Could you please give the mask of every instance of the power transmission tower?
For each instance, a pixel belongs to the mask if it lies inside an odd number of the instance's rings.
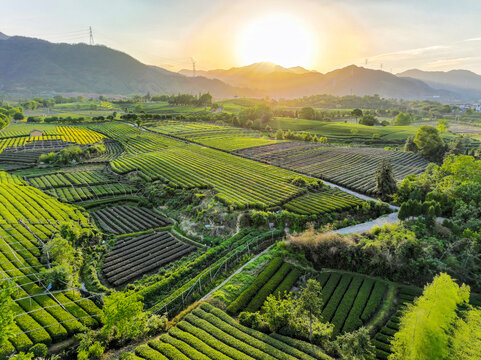
[[[196,77],[196,62],[194,57],[191,57],[193,72],[193,77]]]
[[[90,45],[94,45],[94,41],[92,28],[93,27],[89,26],[89,43]]]

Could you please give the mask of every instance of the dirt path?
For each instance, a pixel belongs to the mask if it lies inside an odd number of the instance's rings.
[[[233,277],[242,271],[246,266],[254,261],[269,250],[273,245],[271,245],[260,253],[255,256],[239,268],[232,274],[219,285],[212,290],[201,299],[201,301],[203,301],[210,297],[214,292],[218,290],[226,284]]]

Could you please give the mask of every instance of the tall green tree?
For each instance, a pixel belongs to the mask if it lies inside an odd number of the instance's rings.
[[[380,197],[384,201],[389,201],[394,193],[396,193],[397,189],[397,184],[393,172],[392,164],[390,159],[384,158],[379,165],[375,175],[376,185],[376,191]]]
[[[361,109],[357,108],[351,111],[351,115],[354,117],[355,117],[357,123],[359,117],[362,117],[363,115],[363,113]]]
[[[450,359],[463,360],[470,360],[481,359],[481,309],[479,308],[469,310],[465,315],[463,319],[458,320],[457,327],[454,333],[452,342]]]
[[[414,142],[419,149],[422,154],[430,161],[439,162],[442,160],[445,150],[445,144],[443,140],[440,136],[438,130],[432,126],[422,125],[418,130],[414,138]]]
[[[375,348],[372,344],[370,340],[371,337],[367,328],[363,327],[353,332],[349,332],[344,334],[337,337],[336,341],[339,346],[340,351],[343,360],[376,360]]]
[[[316,113],[314,108],[310,107],[303,107],[299,112],[299,117],[303,119],[307,119],[314,120],[316,117]]]
[[[450,334],[453,332],[459,306],[465,304],[469,301],[469,286],[458,286],[449,275],[442,273],[436,276],[431,284],[425,287],[423,295],[416,299],[413,304],[408,304],[401,318],[399,332],[395,334],[392,346],[393,353],[388,360],[442,360],[450,358]]]
[[[13,335],[14,315],[12,308],[13,302],[11,298],[13,292],[13,288],[8,281],[2,281],[0,284],[0,347]]]
[[[400,112],[396,117],[394,121],[394,125],[397,126],[405,126],[409,125],[412,121],[412,118],[410,114],[406,113]]]
[[[132,291],[125,292],[115,292],[105,297],[103,311],[101,319],[104,326],[102,330],[107,336],[112,336],[113,338],[132,339],[137,335],[142,333],[142,329],[145,325],[147,320],[147,314],[143,312],[142,296]]]
[[[306,285],[301,291],[298,301],[297,308],[300,314],[307,314],[309,321],[309,335],[310,341],[312,344],[312,329],[313,321],[321,317],[322,308],[323,300],[322,302],[321,291],[322,289],[320,284],[317,280],[313,279],[309,279],[306,284]]]

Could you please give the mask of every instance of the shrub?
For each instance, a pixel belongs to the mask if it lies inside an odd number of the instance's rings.
[[[47,353],[48,353],[48,349],[46,345],[39,343],[41,344],[36,344],[29,349],[29,353],[31,353],[35,356],[33,357],[46,357]]]

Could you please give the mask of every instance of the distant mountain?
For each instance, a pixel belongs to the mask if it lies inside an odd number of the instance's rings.
[[[426,83],[436,89],[446,90],[458,93],[463,97],[470,96],[468,95],[481,97],[481,76],[471,71],[465,70],[453,70],[444,72],[442,71],[424,71],[416,69],[413,69],[397,74],[400,77],[407,77],[420,80]]]
[[[5,33],[0,32],[0,40],[5,40],[9,38],[10,37],[4,34]]]
[[[248,66],[233,68],[226,70],[215,70],[198,72],[198,74],[212,79],[219,79],[233,86],[246,87],[259,90],[275,97],[299,97],[326,93],[336,95],[369,95],[376,94],[385,97],[412,99],[436,98],[449,96],[450,92],[434,89],[421,81],[413,79],[401,78],[387,72],[367,69],[353,65],[324,74],[314,71],[309,71],[300,67],[286,68],[270,63],[256,63]],[[190,70],[181,70],[180,73],[187,75],[193,74]]]
[[[91,46],[84,44],[59,44],[31,38],[21,37],[7,37],[3,35],[0,44],[0,93],[15,96],[49,95],[59,93],[117,94],[121,95],[142,94],[149,92],[153,94],[197,93],[207,91],[216,97],[254,96],[259,94],[249,90],[238,89],[219,80],[200,77],[192,78],[154,66],[145,65],[127,54],[102,46]]]

